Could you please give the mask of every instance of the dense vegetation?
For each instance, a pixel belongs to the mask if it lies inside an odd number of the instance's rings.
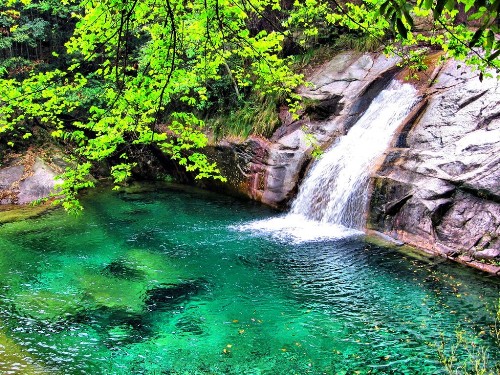
[[[150,148],[159,150],[200,177],[222,178],[216,166],[198,151],[207,144],[206,119],[222,114],[227,121],[235,121],[231,113],[264,104],[272,109],[278,103],[287,104],[293,114],[300,102],[293,89],[303,82],[303,76],[294,67],[296,56],[322,44],[352,44],[362,48],[385,47],[387,52],[400,54],[413,69],[424,69],[423,57],[428,47],[442,49],[450,56],[464,60],[481,70],[481,77],[499,68],[500,43],[497,39],[500,0],[424,0],[417,3],[395,0],[370,0],[342,4],[329,0],[308,0],[304,2],[285,0],[206,0],[202,1],[108,0],[97,2],[70,0],[2,0],[0,4],[0,152],[31,145],[39,128],[71,150],[69,166],[64,176],[62,204],[68,209],[79,209],[77,194],[80,189],[94,185],[87,177],[96,163],[107,159],[114,182],[121,183],[129,177],[138,155]],[[214,128],[222,135],[231,124],[219,122]],[[264,121],[275,122],[274,118],[263,116]],[[264,133],[270,130],[247,130]]]

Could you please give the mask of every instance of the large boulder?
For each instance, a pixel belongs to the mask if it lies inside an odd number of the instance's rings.
[[[21,157],[11,160],[8,165],[0,169],[0,204],[26,204],[40,199],[49,197],[54,190],[55,185],[62,182],[55,177],[62,172],[63,161],[58,157],[54,156],[48,159],[42,159],[35,151],[29,150],[26,154]]]
[[[395,147],[389,151],[385,161],[374,178],[374,185],[368,223],[370,228],[386,232],[396,238],[443,255],[472,262],[476,259],[487,260],[497,264],[500,258],[500,82],[495,79],[479,80],[478,75],[450,60],[437,76],[436,84],[430,87],[428,101],[421,109],[419,116],[415,116],[410,128],[396,143]]]

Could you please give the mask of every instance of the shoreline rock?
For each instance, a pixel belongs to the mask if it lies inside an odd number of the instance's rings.
[[[26,153],[13,159],[4,167],[0,168],[0,205],[23,205],[37,201],[41,199],[48,198],[53,191],[56,185],[62,182],[62,180],[56,180],[56,176],[62,172],[64,163],[56,154],[49,159],[42,156],[42,153],[37,150],[29,149]]]
[[[429,87],[425,106],[398,137],[388,151],[384,161],[372,178],[373,185],[367,227],[387,234],[394,238],[464,264],[498,275],[500,269],[500,84],[494,79],[479,80],[477,75],[450,60],[440,71],[436,78],[436,84]]]
[[[392,238],[434,254],[498,275],[500,263],[500,83],[494,79],[479,81],[478,74],[454,61],[449,61],[443,66],[435,67],[426,79],[421,73],[420,81],[413,82],[423,97],[401,126],[380,164],[375,167],[371,182],[371,194],[366,229],[378,231]],[[295,122],[281,109],[282,125],[269,140],[253,136],[244,141],[224,141],[214,146],[212,154],[230,183],[221,191],[233,192],[279,209],[287,209],[311,161],[311,145],[306,142],[307,133],[314,135],[320,147],[326,148],[340,135],[345,134],[374,98],[394,76],[399,80],[408,73],[397,68],[397,61],[373,54],[341,53],[314,70],[308,78],[313,84],[312,88],[301,87],[298,91],[303,97],[312,102]],[[429,57],[430,65],[438,63],[438,54]],[[220,191],[220,185],[211,186]]]

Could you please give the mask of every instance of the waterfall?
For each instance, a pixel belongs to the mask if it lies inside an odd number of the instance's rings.
[[[270,232],[279,237],[291,237],[298,241],[307,241],[320,239],[345,237],[359,232],[364,226],[365,214],[368,198],[369,179],[374,163],[387,149],[396,130],[417,101],[417,93],[413,85],[392,81],[388,87],[375,97],[366,111],[345,135],[339,138],[311,167],[299,188],[298,194],[289,213],[283,217],[260,221],[243,225],[238,229],[257,231]]]
[[[298,196],[292,205],[291,214],[298,214],[313,220],[341,225],[349,228],[362,229],[364,225],[365,208],[367,204],[369,179],[371,170],[376,159],[380,157],[387,148],[397,128],[409,112],[416,101],[416,91],[411,85],[393,81],[390,86],[381,92],[372,102],[364,114],[350,130],[326,151],[310,170],[299,189]]]

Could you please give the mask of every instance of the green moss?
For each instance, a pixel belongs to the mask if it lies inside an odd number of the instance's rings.
[[[415,247],[405,244],[399,243],[395,240],[388,236],[376,231],[369,231],[366,237],[366,241],[377,246],[391,248],[397,251],[414,259],[427,263],[431,264],[435,263],[436,256]]]
[[[48,202],[43,204],[37,205],[15,206],[11,205],[0,208],[0,224],[12,222],[25,220],[36,217],[40,215],[53,208]]]
[[[41,375],[44,374],[48,374],[48,372],[43,370],[39,365],[35,364],[34,360],[18,345],[7,336],[4,332],[0,331],[0,373],[5,374]]]

